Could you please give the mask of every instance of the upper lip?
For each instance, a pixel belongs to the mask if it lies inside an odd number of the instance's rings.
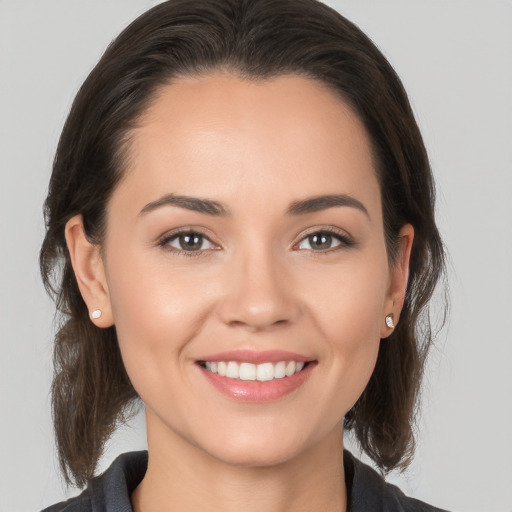
[[[218,362],[221,361],[247,362],[257,364],[268,362],[276,363],[282,361],[310,362],[314,360],[314,358],[287,351],[279,350],[265,350],[261,351],[251,350],[231,350],[233,351],[228,351],[207,355],[198,359],[198,361]]]

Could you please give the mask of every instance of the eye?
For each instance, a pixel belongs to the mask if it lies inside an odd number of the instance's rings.
[[[319,252],[324,252],[338,248],[351,246],[353,243],[347,236],[329,231],[324,230],[322,231],[318,231],[311,233],[302,239],[297,245],[297,249],[314,251]]]
[[[181,232],[166,237],[160,241],[159,245],[180,252],[197,252],[219,248],[211,242],[206,236],[200,233],[191,231]]]

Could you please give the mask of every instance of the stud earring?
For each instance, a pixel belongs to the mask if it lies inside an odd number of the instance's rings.
[[[99,309],[95,309],[97,310],[92,311],[91,316],[93,319],[97,319],[101,317],[102,313],[103,312]]]
[[[393,314],[388,314],[385,318],[385,322],[388,328],[392,329],[395,327],[393,319]]]

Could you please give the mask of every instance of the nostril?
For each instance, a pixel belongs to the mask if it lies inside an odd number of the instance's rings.
[[[247,282],[246,276],[242,275],[237,280],[237,286],[230,291],[229,285],[226,289],[226,293],[218,302],[217,312],[224,323],[232,327],[242,327],[249,328],[254,332],[270,328],[283,327],[295,322],[300,314],[300,309],[299,305],[293,296],[288,294],[285,286],[279,286],[275,283],[271,286],[261,282],[257,286],[253,281]]]
[[[251,332],[257,332],[274,328],[280,328],[288,325],[290,320],[284,319],[273,321],[272,320],[266,321],[260,318],[258,319],[249,319],[243,320],[232,320],[228,322],[228,325],[232,327],[244,327]]]

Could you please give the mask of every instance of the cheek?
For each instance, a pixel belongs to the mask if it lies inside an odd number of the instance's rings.
[[[125,366],[132,381],[139,392],[137,384],[144,386],[144,382],[160,383],[171,378],[170,365],[182,365],[187,362],[183,355],[183,349],[199,330],[210,307],[207,294],[201,293],[199,276],[178,272],[170,273],[169,266],[153,261],[148,266],[148,259],[133,253],[130,257],[111,259],[115,262],[108,274],[110,299],[119,343]]]
[[[317,273],[315,292],[309,304],[314,310],[314,317],[320,332],[325,340],[326,356],[330,385],[325,388],[333,391],[332,395],[326,396],[326,400],[336,404],[338,408],[344,414],[352,407],[364,390],[374,369],[380,344],[380,334],[387,289],[387,269],[378,261],[371,265],[352,265],[349,272],[330,273],[323,281]]]
[[[329,339],[333,340],[337,339],[351,341],[359,345],[367,340],[379,339],[383,312],[386,301],[388,280],[388,271],[383,258],[376,258],[372,262],[365,258],[360,261],[356,257],[345,265],[329,268],[308,277],[311,292],[309,303]],[[315,284],[311,291],[311,283]]]
[[[117,327],[129,334],[133,330],[147,333],[145,341],[149,342],[158,334],[173,339],[177,336],[168,336],[173,332],[179,332],[180,328],[189,324],[195,308],[203,296],[200,277],[190,272],[183,272],[169,264],[165,257],[154,257],[150,250],[150,257],[143,251],[134,251],[124,257],[119,257],[114,253],[111,258],[114,263],[108,271],[108,281],[110,298]]]

